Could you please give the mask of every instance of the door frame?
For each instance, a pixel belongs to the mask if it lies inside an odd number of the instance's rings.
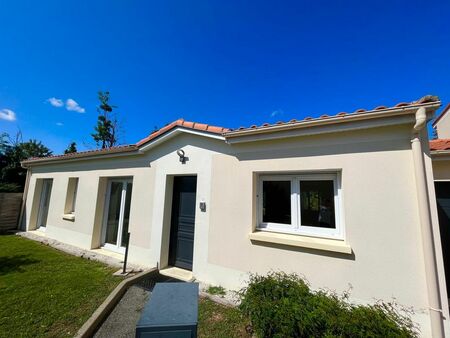
[[[450,292],[448,291],[450,288],[450,279],[446,277],[450,276],[450,271],[447,271],[450,265],[450,257],[449,253],[445,249],[445,244],[448,244],[448,236],[446,238],[442,236],[443,228],[445,225],[440,217],[440,205],[438,201],[438,194],[437,189],[438,191],[437,185],[441,183],[446,183],[450,184],[450,179],[435,179],[433,183],[434,183],[434,187],[436,202],[436,210],[438,218],[438,225],[440,237],[441,252],[442,256],[443,269],[444,281],[445,281],[444,286],[447,292],[447,300],[450,301]]]
[[[104,207],[103,216],[101,238],[101,248],[102,248],[122,254],[125,254],[125,247],[121,247],[122,237],[122,233],[124,216],[127,187],[127,183],[133,183],[133,178],[109,178],[108,180]],[[119,222],[118,227],[117,242],[117,246],[109,243],[105,243],[106,237],[107,223],[110,204],[110,199],[111,187],[113,182],[118,182],[122,183],[122,189],[120,205]]]
[[[47,179],[43,179],[42,182],[42,189],[41,187],[39,206],[36,226],[38,230],[42,231],[46,231],[47,221],[46,219],[46,225],[42,225],[43,209],[44,207],[45,195],[49,193],[46,214],[47,212],[47,217],[48,219],[48,215],[50,203],[51,193],[53,183],[53,179],[49,178]]]
[[[189,271],[193,271],[194,267],[195,238],[195,231],[197,219],[197,206],[198,178],[198,174],[184,174],[180,175],[173,175],[172,178],[171,196],[170,203],[170,216],[168,237],[167,254],[167,266],[172,266],[181,269]],[[173,254],[177,255],[176,254],[175,249],[172,248],[172,243],[174,239],[173,229],[173,225],[174,219],[173,221],[174,211],[173,209],[174,205],[174,199],[176,198],[175,193],[175,180],[181,177],[190,177],[195,178],[195,191],[196,197],[195,195],[194,210],[194,232],[193,237],[192,260],[192,265],[191,269],[183,267],[177,267],[171,260]]]

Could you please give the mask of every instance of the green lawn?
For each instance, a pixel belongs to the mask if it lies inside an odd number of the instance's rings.
[[[77,331],[122,279],[111,276],[115,269],[110,268],[100,263],[69,255],[36,242],[13,235],[1,235],[0,240],[0,337],[58,337],[73,336]]]
[[[116,270],[100,263],[69,255],[39,243],[13,235],[0,235],[0,337],[72,337],[122,279],[111,275]],[[246,332],[245,328],[248,321],[244,319],[238,309],[217,304],[207,299],[200,299],[199,308],[199,337],[251,337]]]

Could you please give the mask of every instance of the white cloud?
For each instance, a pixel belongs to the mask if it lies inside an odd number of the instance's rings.
[[[275,110],[269,115],[272,117],[274,117],[278,115],[282,115],[284,114],[283,110],[279,109]]]
[[[0,119],[2,119],[8,121],[15,121],[16,119],[16,115],[12,110],[8,109],[4,109],[0,110]]]
[[[58,126],[62,126],[65,125],[61,122],[57,122],[56,125]]]
[[[80,113],[84,113],[85,111],[85,109],[80,106],[76,101],[70,98],[66,100],[66,109],[70,111],[74,111]]]
[[[64,106],[64,103],[62,99],[54,98],[56,97],[52,97],[48,99],[47,98],[47,102],[49,102],[52,106],[56,107],[60,107]]]

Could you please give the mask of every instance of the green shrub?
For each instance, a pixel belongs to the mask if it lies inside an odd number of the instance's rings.
[[[400,308],[394,303],[378,303],[374,305],[354,305],[348,302],[346,294],[340,296],[332,292],[324,291],[312,291],[304,280],[294,274],[287,274],[279,272],[271,272],[267,276],[251,275],[248,286],[239,292],[241,300],[240,308],[242,312],[250,318],[254,332],[260,337],[417,337],[417,331],[406,310]]]

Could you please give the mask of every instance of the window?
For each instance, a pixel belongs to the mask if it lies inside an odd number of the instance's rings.
[[[113,178],[108,181],[108,186],[105,204],[102,234],[102,246],[108,249],[122,253],[125,253],[126,240],[128,235],[130,215],[130,211],[132,191],[133,186],[132,179]]]
[[[78,186],[78,182],[79,178],[77,177],[73,177],[69,178],[67,191],[65,207],[64,214],[73,214],[75,213],[76,201]]]
[[[261,176],[259,182],[258,200],[259,204],[259,229],[322,237],[343,238],[343,230],[339,220],[340,190],[337,174],[302,174],[300,175],[283,175]]]

